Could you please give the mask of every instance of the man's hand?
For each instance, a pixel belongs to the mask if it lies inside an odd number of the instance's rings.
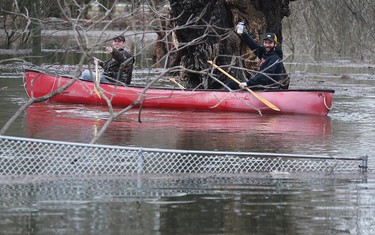
[[[104,49],[105,47],[105,52],[110,53],[114,52],[113,51],[113,50],[112,46],[105,46]]]
[[[99,58],[93,57],[94,61],[94,63],[95,65],[99,63],[100,62],[102,61],[98,59]]]
[[[243,82],[239,84],[239,86],[241,89],[245,89],[247,87],[247,83],[245,82]]]

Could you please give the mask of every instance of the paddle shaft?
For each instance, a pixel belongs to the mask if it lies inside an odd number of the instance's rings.
[[[178,87],[184,90],[185,88],[186,90],[186,88],[175,80],[175,78],[171,78],[170,81],[174,82]]]
[[[280,109],[270,102],[264,98],[253,91],[247,87],[244,88],[259,100],[269,107],[270,108],[276,111],[280,111]],[[234,81],[239,85],[242,83],[238,81],[238,80],[221,68],[215,64],[211,61],[206,61],[212,65],[221,72],[228,77]]]
[[[95,65],[95,76],[94,87],[94,91],[97,95],[100,99],[101,97],[100,92],[97,90],[96,85],[100,86],[99,85],[99,74],[98,63],[96,60]]]

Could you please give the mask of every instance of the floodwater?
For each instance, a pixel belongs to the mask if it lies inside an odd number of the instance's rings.
[[[197,150],[252,151],[353,157],[369,156],[369,173],[361,175],[298,175],[274,173],[244,177],[236,175],[212,175],[191,177],[172,175],[156,178],[129,179],[118,176],[106,177],[84,177],[80,178],[60,177],[13,178],[0,181],[0,234],[241,234],[375,234],[375,178],[373,172],[375,165],[374,146],[375,134],[375,79],[352,75],[348,80],[335,76],[296,76],[292,80],[291,88],[328,88],[337,90],[333,108],[328,117],[302,116],[266,116],[232,113],[216,113],[185,111],[149,110],[132,110],[114,122],[98,143],[127,146]],[[31,105],[16,121],[5,135],[88,143],[101,127],[108,115],[105,107],[43,103]],[[4,124],[27,99],[22,86],[22,78],[8,76],[0,79],[0,127]]]

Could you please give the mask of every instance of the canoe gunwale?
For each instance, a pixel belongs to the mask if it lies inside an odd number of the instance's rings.
[[[271,109],[245,90],[234,90],[231,92],[221,89],[181,89],[178,87],[151,87],[146,90],[144,86],[136,86],[132,85],[126,86],[115,84],[101,83],[100,86],[104,95],[109,98],[112,105],[121,107],[131,105],[135,107],[165,109],[218,111],[223,112],[237,112],[267,114],[291,114],[314,115],[327,115],[331,109],[333,102],[334,90],[330,89],[299,89],[277,90],[262,90],[254,91],[265,99],[279,107],[280,111]],[[38,70],[30,69],[26,69],[24,79],[25,90],[29,97],[32,92],[37,97],[45,95],[61,86],[70,82],[74,79],[73,84],[64,92],[55,96],[50,98],[49,101],[61,103],[66,103],[102,105],[107,105],[106,99],[97,96],[94,92],[95,87],[93,82],[79,79],[73,76],[48,73]]]
[[[335,90],[331,89],[324,89],[312,88],[310,89],[286,89],[280,90],[282,89],[270,90],[254,90],[254,92],[267,92],[265,93],[271,92],[273,93],[280,92],[322,92],[335,93]],[[47,75],[56,77],[57,76],[62,77],[60,78],[74,79],[75,77],[68,75],[60,75],[49,73],[48,72],[35,69],[25,69],[25,72],[34,72]],[[228,92],[228,90],[212,89],[198,89],[186,88],[185,91],[189,91],[210,92]],[[137,88],[145,88],[144,86],[140,86],[130,85],[126,86],[120,85],[119,84],[115,85],[111,83],[99,83],[105,85],[110,85],[122,87]],[[149,89],[168,90],[181,90],[181,88],[177,88],[171,87],[172,88],[164,87],[153,87]],[[79,79],[79,81],[83,82],[92,83],[92,81],[88,81]],[[244,90],[242,91],[239,92],[248,92]]]

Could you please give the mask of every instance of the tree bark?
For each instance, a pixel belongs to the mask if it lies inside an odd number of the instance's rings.
[[[40,7],[40,1],[38,0],[33,2],[32,9],[32,15],[34,19],[32,22],[32,53],[33,55],[32,62],[37,65],[41,65],[41,58],[42,54],[41,51],[42,47],[41,26],[38,20],[36,19],[40,19],[41,12]]]
[[[191,71],[203,71],[209,68],[208,60],[212,60],[218,65],[231,65],[228,67],[222,67],[228,72],[242,81],[249,75],[241,70],[236,68],[244,67],[253,69],[258,66],[255,56],[243,43],[240,38],[233,30],[236,25],[240,20],[244,21],[248,29],[251,29],[256,40],[260,41],[261,36],[267,32],[274,32],[278,37],[281,44],[282,42],[282,18],[289,15],[289,2],[294,0],[181,0],[170,0],[171,10],[171,17],[174,23],[175,31],[181,52],[182,56],[180,61],[181,65],[190,70],[181,72],[181,79],[187,87],[194,88],[216,89],[221,87],[222,85],[214,79],[210,77],[208,73],[204,75]],[[216,71],[214,76],[225,84],[229,79]]]

